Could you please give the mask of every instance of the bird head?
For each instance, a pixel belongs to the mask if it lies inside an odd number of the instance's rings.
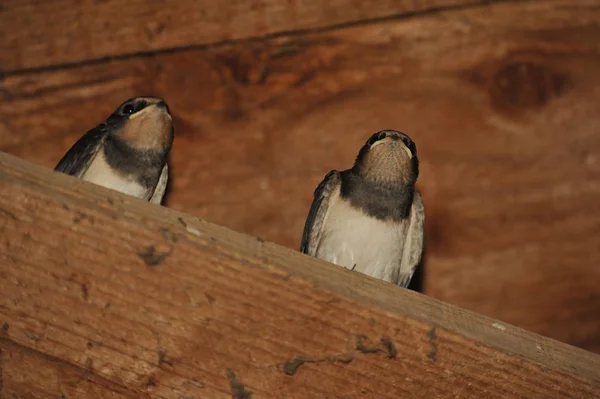
[[[133,148],[138,150],[149,151],[159,151],[170,150],[174,137],[174,131],[172,119],[169,108],[163,99],[154,97],[137,97],[128,100],[121,104],[110,116],[105,123],[109,129],[109,132]]]
[[[402,184],[411,185],[416,182],[419,172],[419,167],[416,146],[409,136],[401,132],[392,130],[383,130],[372,135],[361,149],[354,165],[353,169],[366,179],[383,184]]]

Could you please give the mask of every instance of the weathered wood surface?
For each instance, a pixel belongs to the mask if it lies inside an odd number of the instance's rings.
[[[52,168],[77,137],[104,118],[124,98],[145,93],[164,96],[174,110],[177,132],[172,159],[172,189],[166,205],[297,250],[314,188],[329,169],[348,167],[368,134],[383,128],[402,129],[416,140],[422,165],[420,183],[427,209],[427,256],[424,293],[586,349],[600,352],[600,210],[600,138],[598,134],[600,94],[600,12],[597,1],[565,1],[515,2],[307,35],[293,36],[202,51],[194,50],[103,63],[75,68],[6,77],[0,84],[0,149]]]
[[[592,398],[600,392],[600,360],[599,356],[353,272],[160,206],[155,206],[0,153],[0,299],[1,397],[98,397],[199,398],[247,398],[247,392],[263,398],[356,397],[399,398]]]
[[[130,0],[126,4],[117,0],[88,1],[66,0],[36,1],[32,0],[2,0],[0,4],[0,71],[13,72],[23,69],[40,68],[61,64],[71,64],[109,57],[123,56],[152,51],[204,45],[293,31],[317,29],[383,18],[398,17],[434,10],[489,3],[482,0],[387,0],[372,2],[356,0],[337,0],[329,1],[231,0],[223,1],[201,0],[160,1]]]

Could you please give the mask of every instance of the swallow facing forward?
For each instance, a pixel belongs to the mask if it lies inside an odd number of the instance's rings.
[[[120,105],[106,120],[88,132],[75,143],[55,167],[56,170],[82,179],[153,203],[160,204],[164,195],[168,179],[168,169],[167,158],[172,146],[174,135],[174,129],[168,106],[162,99],[150,97],[137,97],[129,100]]]
[[[386,129],[372,135],[361,149],[352,168],[344,171],[331,170],[314,192],[314,199],[307,218],[301,244],[301,252],[318,258],[404,287],[408,285],[422,257],[424,238],[424,207],[420,193],[415,188],[419,167],[415,144],[405,133]]]

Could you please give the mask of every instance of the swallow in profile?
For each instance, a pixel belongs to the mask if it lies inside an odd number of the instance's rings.
[[[404,133],[392,130],[385,130],[373,134],[361,149],[352,168],[343,171],[331,170],[314,191],[314,198],[305,224],[300,251],[314,257],[406,288],[422,258],[424,242],[424,206],[421,195],[415,187],[419,172],[419,164],[415,143]]]
[[[56,166],[54,170],[160,205],[165,192],[168,179],[168,167],[167,160],[174,138],[174,129],[168,105],[161,99],[153,97],[140,97],[131,99],[123,103],[104,121],[81,137],[69,150]]]

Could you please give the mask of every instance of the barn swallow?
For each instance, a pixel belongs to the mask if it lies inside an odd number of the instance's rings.
[[[167,160],[174,138],[174,128],[168,106],[162,99],[151,97],[140,97],[130,99],[123,103],[104,121],[81,137],[69,150],[56,166],[55,170],[153,203],[160,204],[164,195],[168,179],[168,167]]]
[[[422,257],[424,241],[424,206],[420,192],[414,187],[419,173],[419,164],[415,143],[404,133],[391,130],[385,130],[373,134],[361,149],[352,168],[343,171],[331,170],[314,191],[314,198],[305,224],[300,251],[317,258],[403,287],[407,287]]]

